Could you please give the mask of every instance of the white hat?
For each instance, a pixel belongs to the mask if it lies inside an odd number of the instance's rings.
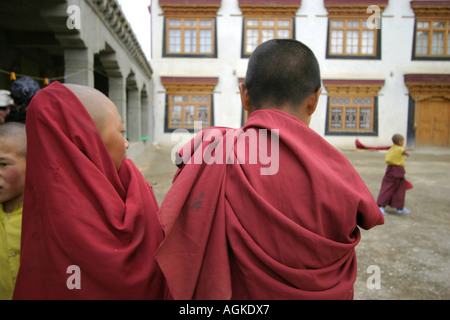
[[[10,105],[13,104],[13,101],[11,97],[10,96],[10,91],[6,90],[0,90],[0,107],[5,107]]]

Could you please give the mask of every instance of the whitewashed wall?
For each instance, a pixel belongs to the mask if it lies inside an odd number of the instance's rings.
[[[315,53],[319,61],[323,79],[369,79],[384,80],[386,85],[379,91],[378,108],[378,136],[365,136],[358,139],[369,145],[391,145],[391,136],[395,133],[407,134],[408,100],[408,93],[403,77],[405,73],[450,73],[450,62],[434,61],[411,61],[414,32],[414,14],[408,1],[391,0],[382,17],[381,31],[382,35],[382,60],[325,59],[328,20],[327,13],[322,0],[302,0],[302,4],[296,15],[295,24],[296,39],[308,45]],[[161,144],[174,144],[174,137],[169,133],[164,133],[165,90],[160,81],[160,76],[211,77],[218,77],[219,81],[214,93],[214,125],[219,126],[241,127],[241,104],[238,92],[238,79],[245,76],[248,59],[241,59],[242,17],[237,0],[222,0],[222,5],[218,12],[217,22],[218,58],[208,59],[162,58],[163,30],[164,17],[157,1],[152,1],[152,42],[153,54],[151,65],[154,71],[153,77],[155,85],[155,141]],[[325,136],[326,105],[327,97],[324,89],[317,110],[309,126],[337,148],[353,148],[356,136]]]

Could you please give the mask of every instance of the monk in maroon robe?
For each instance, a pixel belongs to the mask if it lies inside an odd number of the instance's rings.
[[[369,229],[384,222],[383,217],[373,197],[355,170],[343,155],[307,126],[315,109],[321,92],[320,70],[316,59],[310,48],[295,40],[271,40],[260,45],[251,56],[245,82],[239,85],[243,106],[249,113],[249,119],[243,128],[235,130],[228,128],[212,128],[204,130],[182,148],[177,156],[178,169],[173,184],[159,209],[166,237],[157,252],[156,258],[166,277],[171,293],[175,299],[352,299],[357,270],[355,247],[361,238],[358,226]]]
[[[100,92],[88,87],[62,84],[54,82],[34,97],[28,109],[26,126],[27,136],[27,166],[23,212],[21,261],[13,299],[166,299],[168,292],[164,277],[153,255],[164,237],[158,214],[159,207],[151,187],[130,159],[126,159],[127,142],[124,136],[124,124],[114,104]]]

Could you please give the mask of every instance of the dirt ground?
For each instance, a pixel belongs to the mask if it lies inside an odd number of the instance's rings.
[[[411,156],[406,159],[406,177],[415,187],[407,192],[405,206],[412,212],[407,215],[396,214],[392,208],[388,208],[384,225],[376,227],[368,231],[361,229],[361,241],[357,247],[358,274],[355,287],[355,300],[429,300],[450,299],[450,167],[450,148],[424,148],[409,151]],[[160,205],[170,187],[176,168],[170,158],[171,146],[151,146],[135,162],[151,185]],[[385,169],[384,159],[385,151],[341,150],[357,170],[376,199],[378,194]],[[380,285],[379,289],[366,284],[375,284],[377,274]]]

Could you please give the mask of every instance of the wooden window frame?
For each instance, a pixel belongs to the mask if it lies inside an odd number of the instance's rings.
[[[163,38],[163,44],[162,53],[163,57],[177,57],[200,58],[217,58],[217,20],[216,22],[217,12],[221,5],[221,0],[205,0],[197,1],[175,0],[159,0],[159,4],[163,12],[164,17]],[[195,21],[205,20],[212,21],[212,26],[207,28],[211,33],[212,36],[211,41],[212,51],[209,53],[201,53],[199,49],[200,41],[200,32],[197,32],[197,52],[185,52],[183,41],[180,45],[182,49],[180,53],[174,53],[169,50],[170,43],[168,25],[170,20],[176,20],[197,20]],[[180,26],[180,35],[181,41],[184,37],[184,30],[188,30],[187,26]],[[198,30],[202,29],[198,24],[197,26]]]
[[[323,83],[328,93],[326,118],[325,135],[365,136],[378,136],[378,92],[384,84],[384,80],[328,80],[324,79]],[[361,110],[369,107],[371,116],[369,128],[360,128]],[[340,128],[332,128],[333,120],[333,108],[342,108],[342,116],[340,120],[341,125]],[[354,128],[346,128],[346,117],[347,111],[351,108],[355,109],[356,112]],[[363,101],[357,101],[358,99]]]
[[[450,1],[411,1],[410,6],[414,12],[415,20],[413,39],[412,56],[412,60],[450,60],[450,54],[449,50],[450,42],[449,38],[450,30]],[[418,24],[422,22],[430,22],[430,27],[427,31],[432,34],[433,29],[431,26],[432,22],[446,22],[446,28],[444,40],[444,55],[431,55],[432,37],[428,37],[428,53],[425,55],[417,54],[417,33],[428,29],[424,28],[423,30],[418,29]]]
[[[278,31],[282,30],[286,30],[289,32],[289,36],[287,39],[295,39],[295,19],[291,17],[269,17],[251,16],[247,16],[243,18],[242,53],[242,58],[249,58],[253,51],[248,51],[247,48],[248,44],[247,33],[248,30],[258,30],[258,42],[255,47],[263,42],[263,30],[273,30],[274,37],[270,39],[278,39]],[[259,22],[257,26],[249,26],[247,22],[251,20],[255,20]],[[278,25],[279,21],[289,21],[289,26],[287,27]],[[273,26],[264,26],[262,21],[273,21]]]
[[[363,25],[366,25],[367,18],[364,19],[360,18],[330,18],[329,21],[328,35],[327,48],[327,58],[341,58],[364,59],[380,59],[379,40],[381,36],[380,29],[369,29]],[[347,40],[347,36],[349,31],[356,31],[358,34],[358,53],[347,52],[347,46],[348,48]],[[363,35],[364,31],[373,32],[373,42],[374,42],[372,47],[373,51],[372,53],[362,53],[363,49]],[[343,35],[342,42],[342,53],[332,53],[333,43],[333,31],[342,31]],[[343,27],[337,27],[333,26],[333,22],[343,22]],[[357,22],[359,26],[349,26],[350,22]]]
[[[202,129],[209,127],[214,125],[214,89],[218,82],[218,78],[205,78],[183,77],[161,77],[161,81],[166,89],[165,120],[164,132],[172,132],[178,129],[184,129],[194,133],[195,125],[195,121],[198,121],[199,117],[199,106],[207,105],[208,109],[208,121],[207,125],[202,124]],[[172,117],[172,107],[177,105],[181,107],[180,125],[174,125],[171,123]],[[185,125],[186,106],[194,106],[194,122],[189,125]],[[199,96],[206,97],[207,101],[194,101],[193,97],[197,97]],[[173,97],[187,97],[187,99],[183,101],[174,101]]]
[[[247,20],[274,20],[274,27],[270,28],[263,28],[260,23],[258,30],[258,46],[262,41],[262,36],[261,34],[263,29],[267,30],[270,29],[274,30],[274,39],[278,38],[276,32],[278,28],[277,25],[278,20],[287,20],[291,21],[290,26],[290,39],[295,39],[295,17],[296,13],[301,6],[301,0],[279,0],[275,1],[271,0],[239,0],[238,4],[243,16],[242,29],[241,58],[249,58],[252,52],[247,51]]]
[[[199,93],[185,92],[186,93],[180,92],[172,94],[167,94],[167,110],[168,116],[166,125],[168,130],[185,129],[193,131],[195,126],[195,121],[199,121],[199,107],[203,106],[207,106],[208,110],[208,117],[206,125],[202,123],[202,129],[211,126],[211,119],[212,94]],[[179,106],[181,107],[181,114],[180,125],[176,125],[172,124],[172,107]],[[192,124],[186,124],[187,107],[194,107],[194,119],[192,119]],[[194,101],[194,97],[202,97],[206,98],[206,101],[198,101]],[[179,101],[174,101],[175,97],[187,98],[187,100]]]
[[[441,19],[437,18],[433,19],[420,18],[415,20],[414,36],[413,53],[412,60],[450,60],[450,19]],[[433,33],[436,31],[440,31],[444,33],[443,46],[443,54],[432,54],[433,44]],[[428,32],[427,49],[427,54],[421,54],[417,53],[418,45],[418,32]],[[444,28],[434,28],[433,25],[435,23],[443,23],[445,24]],[[430,27],[420,27],[419,24],[422,23],[428,23]]]
[[[216,32],[216,18],[180,17],[165,17],[164,27],[163,56],[166,57],[196,57],[203,58],[208,57],[215,58],[217,57]],[[211,52],[201,52],[200,48],[201,44],[201,30],[211,30]],[[192,52],[188,52],[185,50],[186,46],[185,31],[192,30],[196,32],[196,50]],[[170,48],[171,44],[171,40],[170,36],[171,30],[180,30],[180,52],[172,52]],[[170,25],[170,21],[179,20],[180,22],[180,26],[174,26]],[[209,26],[201,26],[201,21],[207,21],[212,24]],[[195,21],[195,26],[190,26],[186,25],[186,21]]]
[[[329,117],[328,122],[328,132],[339,133],[345,132],[346,133],[373,133],[374,129],[375,109],[375,97],[366,95],[334,95],[329,97],[329,101],[328,114]],[[366,129],[360,128],[361,109],[365,109],[363,108],[370,109],[370,123],[369,128]],[[342,109],[340,123],[340,128],[333,128],[333,110],[338,108]],[[347,127],[347,124],[349,113],[348,111],[354,109],[355,111],[354,128]],[[369,103],[365,104],[361,104],[356,102],[358,100],[363,100],[365,101],[369,100]],[[344,100],[349,102],[345,103],[333,102],[336,100],[340,101]]]
[[[381,60],[382,37],[381,28],[382,19],[381,14],[389,4],[389,0],[360,1],[350,0],[324,0],[324,5],[328,13],[328,29],[326,48],[326,59],[353,59],[376,60]],[[331,52],[332,38],[332,22],[338,20],[344,20],[346,25],[348,20],[360,21],[358,40],[358,54],[350,53],[346,54],[346,32],[344,32],[343,45],[343,53],[336,54]],[[374,49],[372,54],[365,54],[361,52],[362,44],[362,34],[365,29],[374,32]],[[364,28],[363,25],[373,14],[367,12],[368,7],[372,5],[377,6],[380,10],[380,17],[378,23],[378,29]]]

